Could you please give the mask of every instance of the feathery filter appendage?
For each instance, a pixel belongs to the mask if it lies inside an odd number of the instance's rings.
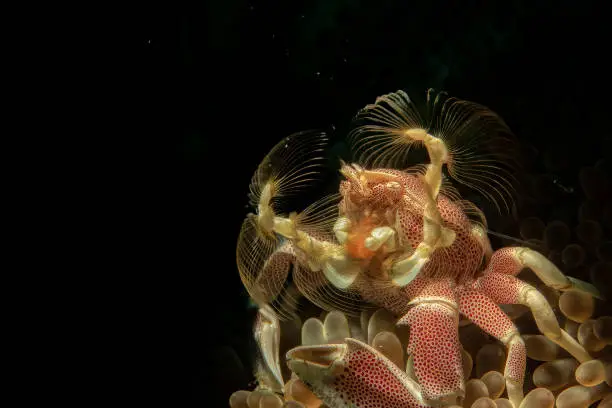
[[[325,133],[317,131],[303,131],[288,136],[275,145],[258,167],[252,178],[249,197],[251,205],[255,208],[270,207],[274,214],[289,213],[291,209],[283,208],[284,199],[299,193],[303,191],[305,187],[318,180],[325,164],[324,150],[327,144],[328,139]]]
[[[366,106],[355,116],[355,127],[349,136],[358,163],[368,167],[382,167],[404,169],[415,165],[414,158],[410,153],[413,147],[427,147],[430,155],[433,151],[440,156],[435,159],[444,164],[449,178],[477,192],[493,203],[499,211],[503,208],[509,211],[513,197],[515,179],[513,175],[518,163],[517,145],[507,125],[499,116],[484,106],[450,97],[443,93],[429,89],[424,109],[419,109],[404,91],[399,91],[379,97],[374,104]],[[439,146],[440,140],[444,146]]]
[[[286,320],[294,318],[298,305],[298,294],[288,280],[289,274],[295,262],[295,256],[292,245],[275,234],[264,230],[259,224],[255,215],[250,214],[243,222],[237,244],[236,253],[237,265],[242,283],[250,296],[259,307],[264,307],[268,305],[273,309],[279,319]]]
[[[278,229],[282,227],[293,230],[293,219],[282,218],[292,210],[286,199],[303,191],[305,187],[319,178],[325,163],[324,149],[328,139],[323,132],[313,131],[305,131],[290,135],[274,146],[258,167],[251,180],[249,199],[256,213],[248,215],[242,226],[236,249],[237,263],[242,282],[253,300],[261,307],[268,305],[273,308],[279,319],[284,320],[293,318],[298,307],[299,294],[289,278],[296,261],[293,243],[280,235]],[[308,219],[316,216],[307,214],[302,217]]]
[[[387,94],[377,98],[375,104],[369,104],[358,112],[354,119],[355,126],[348,136],[350,144],[355,156],[355,162],[369,168],[390,168],[401,169],[409,167],[409,153],[412,147],[423,147],[422,140],[413,139],[406,136],[406,132],[413,130],[422,130],[426,125],[417,108],[406,92],[400,90],[394,93]]]
[[[513,199],[516,180],[514,174],[518,167],[518,144],[507,125],[500,116],[488,108],[479,104],[450,97],[442,93],[433,98],[430,91],[428,101],[430,115],[428,133],[443,140],[449,151],[449,155],[446,167],[449,176],[454,180],[477,192],[494,204],[498,210],[510,211]]]
[[[338,193],[334,193],[323,197],[308,206],[298,214],[293,215],[296,228],[305,230],[317,236],[331,236],[333,233],[333,227],[338,217],[339,209],[338,205],[343,197]]]

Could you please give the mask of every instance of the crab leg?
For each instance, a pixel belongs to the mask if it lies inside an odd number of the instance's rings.
[[[427,133],[426,129],[418,128],[412,128],[414,129],[409,129],[404,132],[404,137],[412,142],[420,142],[424,144],[428,152],[430,160],[430,164],[427,165],[427,169],[424,177],[425,181],[431,188],[433,194],[433,198],[436,199],[442,183],[442,165],[448,162],[449,156],[448,150],[443,140]]]
[[[573,289],[582,291],[587,293],[594,297],[601,298],[599,291],[592,285],[574,278],[565,276],[551,261],[538,252],[526,247],[507,247],[495,251],[486,270],[515,276],[524,268],[530,268],[538,277],[543,283],[552,288],[562,291]]]
[[[526,364],[526,350],[525,345],[516,327],[509,317],[488,297],[483,294],[472,289],[464,289],[459,295],[459,309],[464,315],[487,333],[501,341],[508,349],[504,373],[508,396],[514,407],[518,408],[523,398],[523,386]]]
[[[566,332],[561,329],[553,311],[545,297],[534,287],[509,274],[492,272],[491,268],[497,266],[504,266],[509,267],[514,258],[506,259],[506,262],[493,263],[498,251],[494,255],[491,263],[485,274],[474,282],[473,288],[482,293],[498,304],[521,304],[529,307],[540,332],[566,350],[581,363],[593,359],[586,350]]]

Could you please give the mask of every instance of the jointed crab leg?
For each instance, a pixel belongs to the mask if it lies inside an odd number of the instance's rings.
[[[487,271],[492,271],[516,276],[523,268],[530,268],[538,277],[543,283],[552,288],[562,291],[573,289],[583,291],[596,298],[602,298],[600,292],[592,285],[574,278],[565,276],[554,264],[543,255],[538,252],[526,247],[506,247],[495,251],[488,266]]]
[[[430,160],[430,164],[427,165],[427,170],[424,177],[426,183],[430,186],[434,200],[437,198],[442,182],[442,165],[448,162],[449,157],[449,153],[444,141],[427,133],[428,132],[424,129],[415,128],[417,129],[410,129],[405,131],[405,137],[413,141],[423,142],[427,150]]]
[[[545,297],[535,288],[513,276],[508,274],[493,272],[488,269],[484,275],[475,281],[473,285],[474,289],[481,292],[498,304],[521,304],[529,307],[533,315],[539,330],[550,339],[566,350],[581,363],[593,359],[584,348],[566,332],[561,329],[554,313]]]

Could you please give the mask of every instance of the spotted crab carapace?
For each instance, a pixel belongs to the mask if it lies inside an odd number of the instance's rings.
[[[323,163],[326,135],[317,131],[293,134],[276,145],[258,168],[251,182],[251,202],[256,211],[245,219],[237,245],[237,263],[243,283],[256,303],[271,310],[280,319],[290,317],[297,307],[296,292],[326,310],[336,309],[352,314],[369,305],[383,307],[398,317],[397,325],[409,325],[408,353],[412,356],[415,382],[372,347],[350,338],[342,344],[299,347],[287,353],[288,365],[328,406],[385,407],[447,406],[460,402],[465,393],[458,329],[460,314],[508,347],[504,375],[509,399],[517,408],[522,400],[526,358],[525,344],[513,322],[502,310],[499,304],[520,304],[529,307],[540,331],[582,363],[592,358],[583,347],[561,328],[548,302],[537,289],[515,277],[524,268],[529,268],[548,286],[559,291],[576,289],[600,296],[592,285],[567,277],[543,255],[527,247],[507,247],[492,251],[483,212],[472,202],[462,199],[452,182],[479,194],[501,209],[509,207],[513,189],[512,137],[507,125],[494,113],[483,106],[428,91],[426,109],[421,112],[402,90],[380,97],[356,116],[354,129],[348,137],[356,157],[352,163],[341,162],[339,193],[321,199],[299,212],[289,212],[285,199],[297,193],[317,175]],[[408,167],[412,148],[425,148],[430,162]]]

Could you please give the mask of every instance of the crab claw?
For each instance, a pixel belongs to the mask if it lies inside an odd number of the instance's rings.
[[[259,309],[254,328],[254,336],[259,348],[261,355],[256,364],[256,376],[261,384],[275,392],[281,392],[284,383],[279,362],[280,328],[278,319],[269,305],[264,305]]]
[[[418,408],[427,406],[422,399],[419,385],[403,371],[377,350],[355,339],[346,338],[344,344],[331,344],[315,346],[303,346],[292,349],[286,355],[289,367],[315,394],[329,406],[340,407],[385,406]]]
[[[430,301],[417,303],[397,322],[398,326],[410,325],[410,335],[407,352],[412,356],[415,376],[421,386],[423,400],[432,405],[454,405],[465,396],[465,387],[461,356],[461,344],[458,337],[458,311],[449,301],[429,299]]]

